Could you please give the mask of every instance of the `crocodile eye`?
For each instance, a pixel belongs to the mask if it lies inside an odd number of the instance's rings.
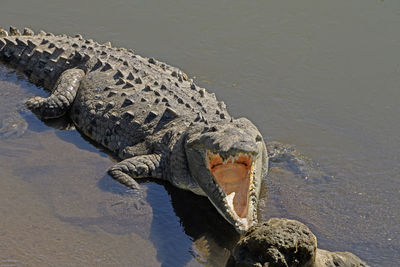
[[[262,137],[259,135],[257,135],[255,139],[256,142],[261,142],[262,141]]]

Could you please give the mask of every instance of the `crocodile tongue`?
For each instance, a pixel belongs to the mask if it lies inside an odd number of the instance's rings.
[[[226,202],[233,212],[234,211],[239,219],[246,219],[248,214],[249,187],[251,182],[252,164],[252,159],[251,155],[240,153],[235,156],[231,156],[224,160],[217,154],[210,153],[208,158],[209,162],[208,166],[218,185],[226,195]]]

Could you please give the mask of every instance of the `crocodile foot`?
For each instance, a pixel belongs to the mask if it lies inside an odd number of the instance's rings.
[[[3,119],[0,123],[1,128],[0,129],[0,139],[7,139],[13,137],[19,137],[23,135],[26,131],[28,127],[28,125],[26,121],[20,116],[16,115],[12,115]]]
[[[144,195],[135,193],[131,195],[121,195],[115,194],[111,197],[99,203],[98,210],[102,216],[96,219],[96,224],[102,229],[107,232],[117,234],[126,234],[134,232],[143,238],[148,238],[152,224],[153,214],[152,206],[144,199]]]

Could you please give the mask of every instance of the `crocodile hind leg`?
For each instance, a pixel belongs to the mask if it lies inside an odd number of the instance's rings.
[[[151,154],[147,155],[141,155],[126,159],[120,162],[109,168],[108,172],[114,179],[127,186],[133,189],[140,189],[139,184],[134,180],[140,178],[162,178],[162,173],[160,163],[161,156],[157,154]]]
[[[76,95],[79,88],[80,82],[85,74],[83,70],[79,69],[68,69],[62,73],[60,77],[57,81],[55,85],[54,89],[52,93],[49,97],[45,98],[39,97],[33,97],[27,100],[26,105],[30,110],[41,118],[46,119],[57,118],[63,116],[69,109],[74,100]]]

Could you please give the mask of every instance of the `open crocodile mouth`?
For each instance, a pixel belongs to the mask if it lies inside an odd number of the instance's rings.
[[[215,181],[225,194],[225,198],[228,206],[234,211],[239,219],[244,220],[248,218],[249,202],[249,197],[250,187],[253,177],[253,166],[252,155],[248,153],[238,153],[227,158],[223,159],[218,153],[214,153],[210,151],[207,151],[207,166],[214,177]]]

